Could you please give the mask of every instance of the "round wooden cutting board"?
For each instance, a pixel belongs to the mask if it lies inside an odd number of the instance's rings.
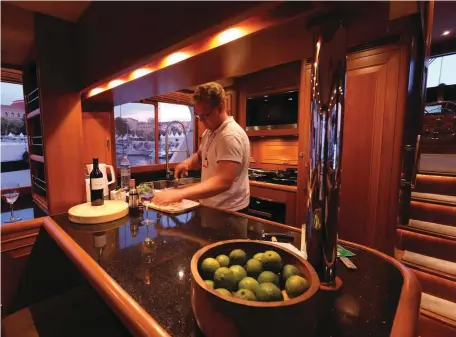
[[[128,214],[129,212],[128,204],[126,202],[119,200],[105,200],[104,205],[100,206],[91,206],[91,202],[77,205],[71,208],[68,212],[68,216],[70,221],[81,224],[96,224],[108,222],[116,220],[121,218]]]

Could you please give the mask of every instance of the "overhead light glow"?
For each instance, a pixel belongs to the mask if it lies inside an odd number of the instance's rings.
[[[190,54],[186,52],[178,52],[174,53],[165,58],[164,62],[166,66],[172,65],[182,61],[190,57]]]
[[[446,36],[450,34],[450,31],[444,31],[442,34],[442,36]]]
[[[108,86],[109,88],[113,88],[118,86],[124,83],[124,81],[117,79],[118,80],[114,80],[110,82],[109,82]]]
[[[244,35],[243,31],[239,28],[231,28],[227,30],[226,30],[219,34],[214,38],[214,42],[217,46],[225,44],[235,40],[243,36]]]
[[[144,68],[140,68],[136,70],[131,74],[131,78],[133,79],[136,79],[146,75],[152,72],[150,69]]]
[[[93,96],[98,94],[104,91],[104,90],[105,89],[101,88],[97,87],[99,88],[95,88],[90,91],[89,96]]]

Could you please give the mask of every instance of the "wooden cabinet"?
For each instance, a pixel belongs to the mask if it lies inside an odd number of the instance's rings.
[[[339,233],[340,238],[369,246],[389,254],[393,253],[396,229],[400,179],[401,151],[404,122],[409,60],[406,48],[399,45],[395,45],[358,52],[348,55],[347,68],[343,138]]]
[[[84,201],[85,189],[82,155],[83,151],[82,134],[81,101],[78,87],[77,54],[75,49],[76,32],[74,24],[45,15],[35,14],[35,40],[36,60],[25,70],[24,79],[24,92],[26,100],[27,128],[29,139],[31,177],[33,199],[46,213],[53,214],[66,212],[71,207]]]
[[[295,226],[295,222],[296,202],[296,188],[292,186],[288,186],[271,184],[253,181],[250,181],[250,196],[273,201],[279,202],[285,204],[285,224],[292,226]]]
[[[83,165],[91,164],[94,157],[98,157],[100,163],[112,165],[113,161],[112,143],[111,134],[114,127],[112,119],[113,115],[112,111],[108,111],[106,112],[93,112],[95,113],[83,112],[82,115],[83,141],[84,150],[83,155]]]

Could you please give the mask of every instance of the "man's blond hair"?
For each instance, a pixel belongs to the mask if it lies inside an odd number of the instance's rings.
[[[204,102],[209,102],[211,109],[218,107],[221,103],[224,104],[225,95],[225,91],[221,85],[217,83],[213,82],[209,82],[198,86],[192,96],[193,103]]]

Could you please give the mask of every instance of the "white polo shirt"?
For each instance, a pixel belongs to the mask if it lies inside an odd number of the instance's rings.
[[[243,209],[249,205],[250,197],[250,192],[248,174],[250,151],[249,139],[246,133],[236,122],[232,117],[230,117],[222,123],[220,127],[213,132],[207,130],[203,133],[201,145],[202,173],[202,182],[214,176],[218,173],[218,162],[223,160],[236,162],[240,164],[234,181],[230,189],[213,197],[200,200],[201,204],[236,211]]]

